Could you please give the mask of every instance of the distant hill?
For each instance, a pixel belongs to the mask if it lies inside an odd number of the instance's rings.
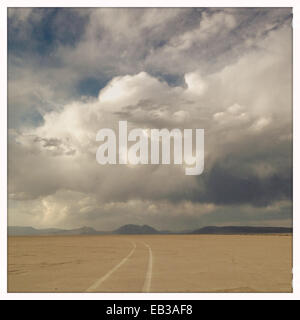
[[[112,234],[120,234],[124,235],[137,234],[218,234],[222,235],[241,234],[284,234],[293,232],[293,228],[275,227],[260,227],[238,226],[227,226],[223,227],[211,226],[205,227],[192,231],[173,232],[171,231],[159,231],[150,226],[146,225],[137,225],[129,224],[121,227],[115,231],[107,232],[98,231],[90,227],[84,227],[75,229],[67,230],[54,228],[50,229],[36,229],[31,227],[27,227],[13,226],[8,227],[8,236],[23,236],[46,235],[89,235]]]
[[[31,235],[37,235],[39,231],[38,230],[31,227],[25,227],[11,226],[13,227],[8,227],[8,235],[11,236]]]
[[[160,232],[155,229],[151,227],[146,225],[142,226],[136,225],[125,225],[114,231],[108,232],[104,232],[98,231],[90,227],[85,227],[74,229],[69,230],[59,229],[37,229],[30,227],[26,227],[12,226],[8,227],[8,236],[23,236],[46,235],[86,235],[109,234],[157,234]]]
[[[160,232],[153,228],[147,225],[143,225],[143,226],[128,224],[129,225],[125,225],[114,231],[115,234],[159,234]]]
[[[84,227],[76,229],[68,230],[58,229],[54,228],[50,229],[36,229],[31,227],[27,227],[11,226],[12,227],[8,227],[8,235],[11,236],[20,236],[41,235],[90,235],[99,234],[103,233],[95,230],[95,229],[88,227]]]
[[[292,233],[293,229],[291,228],[277,227],[259,227],[237,226],[231,226],[219,227],[213,226],[209,226],[190,232],[193,234],[223,234],[221,235],[228,234],[273,234]]]
[[[54,233],[56,234],[75,235],[90,235],[99,234],[100,232],[90,227],[83,227],[81,228],[69,230],[59,230]]]

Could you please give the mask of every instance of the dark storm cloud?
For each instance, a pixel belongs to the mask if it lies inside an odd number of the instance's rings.
[[[265,178],[261,178],[250,174],[246,176],[237,175],[233,172],[235,168],[227,168],[219,166],[215,166],[205,178],[205,194],[203,198],[198,200],[202,201],[211,202],[219,205],[236,204],[250,204],[256,206],[267,206],[275,201],[292,199],[292,170],[286,174],[277,173]]]
[[[217,205],[250,205],[256,207],[266,207],[277,201],[285,200],[292,201],[292,169],[286,172],[278,172],[266,177],[259,177],[251,172],[245,173],[237,172],[235,167],[227,167],[221,164],[217,164],[198,178],[200,186],[184,190],[178,190],[168,194],[161,195],[160,199],[164,199],[176,203],[187,200],[196,203],[211,203]]]

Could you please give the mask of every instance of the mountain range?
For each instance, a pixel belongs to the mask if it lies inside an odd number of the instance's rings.
[[[238,226],[226,226],[222,227],[214,226],[209,226],[194,230],[190,231],[179,232],[165,231],[159,231],[150,226],[146,225],[137,225],[129,224],[120,227],[116,230],[108,232],[102,231],[98,231],[93,228],[89,227],[84,227],[70,230],[54,228],[46,229],[36,229],[32,227],[10,226],[8,228],[8,236],[23,236],[46,235],[88,235],[111,234],[180,234],[224,234],[228,235],[233,234],[284,234],[293,232],[293,228],[277,227],[260,227]]]

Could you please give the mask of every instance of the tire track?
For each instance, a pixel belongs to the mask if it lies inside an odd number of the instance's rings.
[[[134,242],[132,242],[133,247],[129,254],[118,264],[114,267],[107,273],[102,277],[100,278],[92,285],[85,291],[87,292],[93,292],[104,282],[116,271],[127,262],[130,257],[132,256],[136,249],[136,243]]]
[[[146,247],[147,247],[149,251],[148,266],[147,270],[144,284],[142,290],[142,292],[146,293],[150,292],[151,288],[152,277],[153,263],[153,257],[152,250],[150,246],[144,242],[143,242]]]

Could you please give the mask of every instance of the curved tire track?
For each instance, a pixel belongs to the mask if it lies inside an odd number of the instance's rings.
[[[92,285],[85,291],[87,292],[95,292],[96,289],[104,282],[115,272],[128,261],[128,259],[132,256],[136,249],[136,243],[132,241],[133,247],[129,254],[118,264],[114,267],[107,273],[102,277],[100,278]]]
[[[144,284],[142,291],[143,292],[145,293],[150,292],[151,288],[152,275],[153,263],[153,257],[152,250],[150,246],[144,242],[144,245],[148,248],[149,252],[148,265],[147,271]]]

